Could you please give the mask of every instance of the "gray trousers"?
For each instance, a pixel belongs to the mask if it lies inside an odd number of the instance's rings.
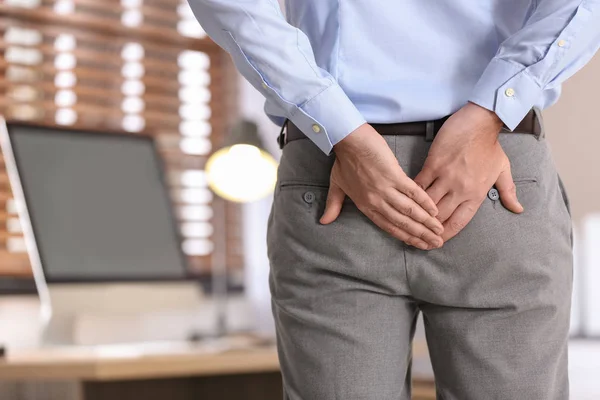
[[[325,227],[317,221],[324,211],[330,172],[335,156],[326,157],[309,139],[291,142],[284,148],[268,229],[268,250],[271,267],[270,286],[286,400],[410,400],[411,343],[418,313],[422,312],[439,400],[568,400],[567,342],[572,281],[572,231],[567,199],[556,170],[545,138],[526,134],[501,133],[499,139],[510,160],[519,198],[525,209],[521,215],[512,214],[497,200],[486,198],[475,216],[465,229],[439,249],[424,251],[407,246],[378,228],[347,199],[339,219]],[[412,178],[419,172],[431,145],[420,136],[384,136],[404,171]]]

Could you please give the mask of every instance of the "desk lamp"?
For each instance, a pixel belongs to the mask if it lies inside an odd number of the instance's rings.
[[[209,187],[218,195],[226,200],[242,203],[254,201],[264,197],[272,192],[276,183],[277,163],[273,157],[265,150],[258,132],[257,124],[243,119],[232,130],[225,140],[224,146],[212,154],[208,160],[206,166]]]
[[[236,125],[225,139],[224,146],[212,154],[207,161],[206,172],[210,189],[221,198],[213,204],[216,214],[225,215],[225,201],[231,201],[239,203],[245,203],[258,200],[273,192],[276,183],[277,173],[277,162],[264,148],[256,123],[246,120],[242,120]],[[214,238],[220,242],[215,244],[212,263],[212,288],[216,309],[216,324],[217,336],[222,336],[227,332],[226,319],[227,312],[226,307],[228,295],[226,257],[227,242],[226,233]]]

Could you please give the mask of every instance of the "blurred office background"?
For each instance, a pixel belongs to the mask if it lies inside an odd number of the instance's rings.
[[[207,309],[194,314],[192,327],[208,332],[215,326],[215,313],[210,293],[215,281],[212,274],[222,266],[226,267],[229,298],[226,307],[231,327],[269,337],[273,334],[267,282],[268,265],[264,238],[271,197],[244,204],[224,200],[210,191],[205,171],[207,158],[222,145],[228,133],[242,117],[257,123],[266,148],[277,158],[280,154],[274,140],[279,130],[262,114],[263,97],[237,75],[228,57],[202,31],[185,0],[5,0],[0,3],[0,113],[10,122],[30,122],[52,128],[70,128],[120,134],[152,135],[167,170],[165,175],[188,271],[205,295]],[[545,113],[546,132],[570,197],[575,229],[575,288],[572,323],[571,374],[573,399],[597,399],[600,395],[600,385],[595,377],[600,373],[600,313],[594,310],[600,306],[600,203],[600,170],[597,166],[597,150],[600,144],[600,130],[597,121],[600,87],[600,56],[566,84],[560,102]],[[37,343],[35,328],[36,287],[4,161],[0,157],[0,345],[26,349]],[[241,381],[250,398],[271,398],[256,390],[256,385],[272,386],[277,372],[271,353],[244,353],[234,360],[206,359],[211,365],[235,365],[207,373],[200,362],[187,370],[180,365],[193,363],[181,353],[189,350],[175,346],[174,355],[162,363],[176,365],[167,372],[136,364],[130,374],[159,394],[162,389],[152,380],[156,377],[192,392],[223,393],[221,386]],[[40,374],[40,382],[20,379],[19,371],[3,369],[0,360],[0,399],[77,398],[67,381],[82,381],[84,390],[95,391],[98,379],[125,381],[129,375],[84,376],[48,375],[47,370],[29,370]],[[417,336],[414,356],[421,372],[416,383],[415,399],[434,398],[422,337]],[[176,318],[118,320],[126,326],[142,326],[131,336],[144,342],[145,334],[162,324],[189,324],[189,314],[182,314]],[[119,346],[107,352],[121,360],[133,354],[139,358],[148,349]],[[92,322],[85,330],[97,341],[113,335]],[[179,376],[212,376],[201,390]],[[219,381],[221,375],[244,374],[240,381]],[[198,360],[204,360],[205,352],[189,351]],[[3,380],[2,371],[13,374],[11,379]],[[30,363],[18,370],[27,374]],[[156,357],[156,346],[148,352]],[[162,356],[170,350],[160,347]],[[47,397],[55,390],[59,397]],[[229,398],[221,394],[209,398]]]
[[[237,79],[227,55],[205,36],[184,0],[126,0],[122,1],[66,0],[8,0],[1,5],[0,14],[2,86],[1,109],[6,119],[29,121],[51,126],[66,126],[86,129],[147,134],[155,137],[168,170],[168,180],[184,240],[183,246],[191,272],[201,277],[209,275],[214,236],[226,229],[228,237],[227,265],[235,282],[242,283],[241,209],[229,202],[221,214],[215,212],[212,203],[216,200],[208,190],[202,173],[207,155],[221,144],[223,136],[232,126],[238,115]],[[13,210],[7,178],[3,174],[1,198],[6,226],[2,233],[2,251],[0,255],[3,275],[26,278],[31,272],[17,225],[10,215]]]

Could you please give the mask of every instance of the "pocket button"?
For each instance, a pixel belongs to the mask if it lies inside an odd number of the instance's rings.
[[[311,191],[308,191],[303,194],[303,199],[306,203],[310,204],[314,202],[315,198],[315,194]]]
[[[488,194],[488,198],[494,201],[498,200],[500,196],[498,190],[494,188],[493,188],[489,190]]]

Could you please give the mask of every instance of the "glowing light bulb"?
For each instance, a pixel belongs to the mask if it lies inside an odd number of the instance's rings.
[[[276,184],[277,168],[277,163],[270,154],[254,146],[246,144],[238,144],[233,146],[224,148],[214,153],[207,162],[206,169],[209,187],[220,196],[230,201],[247,202],[258,200],[272,192]]]

